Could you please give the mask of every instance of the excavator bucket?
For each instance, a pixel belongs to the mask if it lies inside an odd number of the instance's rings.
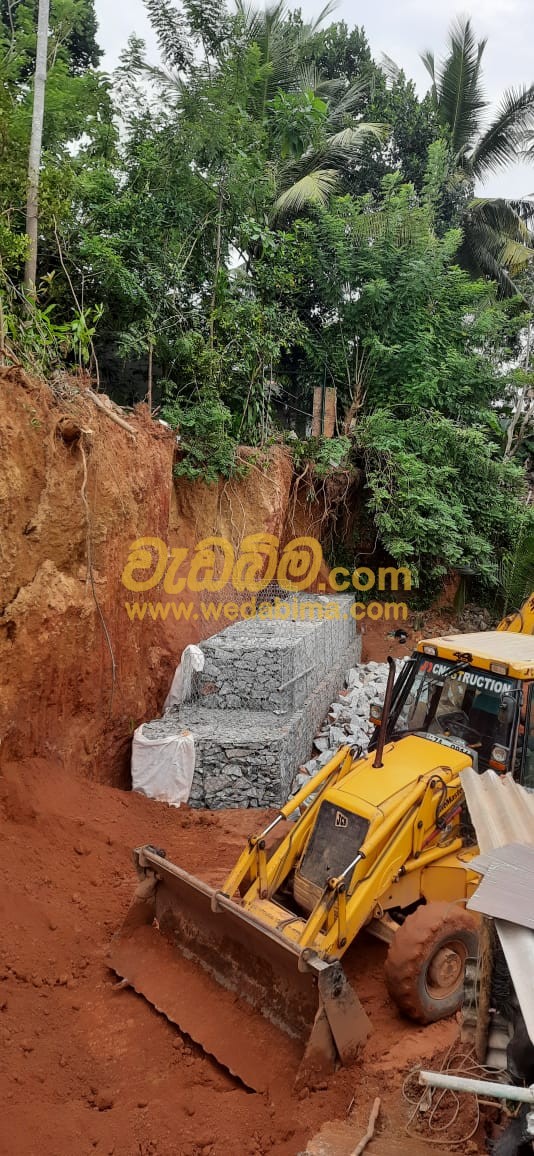
[[[246,1085],[255,1091],[265,1091],[277,1073],[306,1080],[333,1069],[337,1059],[350,1064],[370,1032],[369,1020],[338,962],[329,963],[284,937],[283,933],[266,925],[234,901],[168,861],[163,854],[148,846],[133,852],[140,882],[122,928],[111,942],[109,966],[132,987]]]

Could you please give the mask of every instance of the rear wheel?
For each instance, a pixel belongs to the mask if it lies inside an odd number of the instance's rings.
[[[459,905],[442,902],[434,902],[422,905],[409,915],[396,933],[389,949],[385,965],[385,979],[389,993],[403,1013],[420,1023],[429,1023],[454,1014],[462,1004],[465,962],[468,956],[477,956],[477,920]]]

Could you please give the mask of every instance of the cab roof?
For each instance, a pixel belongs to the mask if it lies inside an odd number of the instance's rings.
[[[490,664],[494,662],[507,666],[506,672],[509,676],[524,680],[534,678],[534,636],[506,631],[489,631],[478,633],[452,635],[419,640],[416,648],[418,652],[424,652],[424,647],[435,646],[437,656],[458,661],[458,655],[469,654],[472,665],[485,669],[491,669]]]

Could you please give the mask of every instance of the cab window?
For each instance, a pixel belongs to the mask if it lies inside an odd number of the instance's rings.
[[[527,706],[525,718],[525,730],[523,742],[523,754],[521,772],[521,784],[527,788],[534,790],[534,684],[530,686],[527,702]]]
[[[516,682],[507,677],[460,662],[423,655],[419,659],[419,664],[403,688],[392,710],[392,731],[398,734],[419,733],[460,739],[477,753],[479,770],[483,771],[491,765],[492,753],[496,745],[504,749],[504,760],[508,762],[510,746],[517,709],[518,686]]]

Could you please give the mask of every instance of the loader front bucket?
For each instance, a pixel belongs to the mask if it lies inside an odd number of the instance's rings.
[[[278,1072],[307,1079],[332,1069],[337,1058],[346,1063],[353,1061],[370,1031],[369,1021],[338,962],[328,963],[309,950],[305,951],[232,900],[168,861],[152,848],[144,847],[134,853],[140,882],[125,921],[110,947],[109,964],[118,975],[250,1088],[263,1092]]]

